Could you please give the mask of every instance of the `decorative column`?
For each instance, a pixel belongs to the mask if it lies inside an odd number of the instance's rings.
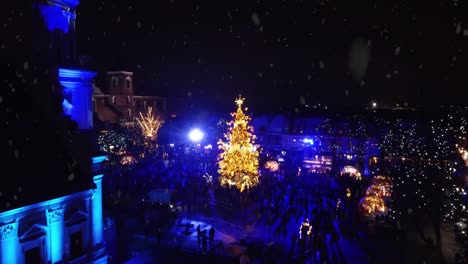
[[[19,261],[18,255],[19,245],[17,233],[18,233],[18,223],[16,222],[6,224],[2,224],[0,227],[0,248],[1,246],[0,255],[0,263],[4,264],[11,263],[18,263]]]
[[[72,120],[77,121],[79,129],[91,129],[93,125],[92,98],[93,89],[92,84],[93,79],[96,75],[96,72],[74,69],[69,69],[59,68],[59,81],[62,86],[64,86],[64,99],[62,103],[65,113],[71,116]]]
[[[104,224],[103,220],[102,197],[102,180],[104,175],[102,173],[102,162],[107,159],[107,155],[102,155],[100,156],[93,156],[92,159],[93,166],[92,167],[92,172],[94,176],[93,180],[96,186],[95,191],[91,199],[91,219],[92,253],[92,263],[97,264],[97,263],[101,264],[107,263],[107,253],[104,238]]]
[[[52,210],[50,209],[46,211],[47,222],[49,230],[48,234],[48,238],[50,253],[50,257],[51,263],[55,263],[60,261],[63,259],[64,251],[64,223],[63,219],[64,217],[63,213],[63,209]]]
[[[107,263],[107,254],[103,237],[104,233],[103,217],[102,204],[102,182],[103,174],[100,174],[93,177],[93,180],[96,185],[96,189],[91,201],[92,209],[91,216],[92,214],[92,236],[93,258],[93,263]]]
[[[95,193],[92,198],[92,214],[93,234],[93,247],[99,246],[103,241],[103,226],[102,203],[102,182],[103,174],[93,176],[93,180],[96,185],[96,189]]]

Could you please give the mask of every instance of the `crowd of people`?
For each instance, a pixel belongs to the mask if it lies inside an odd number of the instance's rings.
[[[188,214],[202,214],[214,217],[225,217],[226,215],[215,214],[216,208],[224,208],[229,212],[254,208],[258,224],[267,227],[264,237],[265,243],[273,241],[281,250],[273,252],[282,258],[311,263],[337,263],[344,258],[337,243],[343,237],[356,239],[360,227],[365,227],[371,222],[384,223],[390,219],[384,218],[362,220],[357,209],[360,199],[364,196],[369,183],[366,178],[358,179],[332,171],[316,172],[284,167],[280,171],[274,172],[263,169],[260,185],[241,193],[235,188],[221,187],[216,179],[216,152],[199,147],[167,147],[144,157],[131,165],[122,165],[117,161],[108,163],[110,176],[105,177],[104,196],[107,208],[117,205],[126,205],[138,208],[138,204],[147,193],[155,189],[169,190],[171,194],[171,203],[177,204],[178,212]],[[145,221],[145,234],[160,237],[165,224],[150,218],[142,213],[137,220]],[[200,241],[205,241],[203,234],[199,234]],[[307,230],[302,227],[307,226]]]

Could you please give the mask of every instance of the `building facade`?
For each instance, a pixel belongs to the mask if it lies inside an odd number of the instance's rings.
[[[123,119],[130,120],[139,117],[140,113],[145,114],[148,107],[152,107],[154,112],[157,112],[164,115],[166,111],[166,98],[153,96],[140,96],[134,94],[134,89],[133,72],[123,71],[112,71],[107,73],[107,93],[103,93],[98,87],[94,87],[93,94],[93,110],[101,121],[105,122],[116,123]]]
[[[51,170],[52,174],[35,163],[23,163],[24,166],[30,166],[41,172],[30,174],[23,171],[14,176],[21,179],[10,185],[4,184],[2,191],[17,191],[28,197],[20,204],[0,210],[0,264],[35,263],[107,263],[107,252],[104,240],[104,229],[102,203],[102,181],[103,177],[101,165],[107,156],[94,155],[87,148],[92,146],[79,145],[78,152],[83,154],[84,159],[75,159],[73,163],[79,163],[79,168],[67,176],[63,170]],[[75,28],[76,8],[79,4],[79,0],[34,0],[32,8],[32,21],[34,42],[33,53],[36,61],[48,62],[50,77],[54,80],[45,87],[34,86],[36,88],[56,87],[57,98],[63,98],[62,106],[64,111],[78,126],[78,130],[63,128],[70,134],[79,131],[84,138],[85,132],[93,132],[92,107],[92,84],[95,73],[77,67],[75,48]],[[72,167],[71,162],[76,153],[71,154],[75,149],[68,149],[61,154],[70,154],[70,159],[62,159],[63,163],[47,164],[58,168],[68,166]],[[61,142],[61,136],[49,133],[39,140],[55,140],[62,144],[61,149],[66,149],[65,142]],[[33,186],[32,177],[41,177],[50,188],[46,190],[43,186]],[[47,155],[34,148],[33,144],[26,139],[24,151],[29,148],[37,151],[37,155]],[[57,126],[52,130],[43,130],[39,129],[33,133],[60,131]],[[14,195],[13,200],[21,200],[21,195]],[[83,171],[78,176],[73,173]],[[6,131],[13,134],[19,131]],[[58,114],[55,119],[61,119]]]
[[[93,168],[95,188],[42,202],[14,209],[0,213],[0,263],[4,264],[19,263],[85,263],[107,263],[107,253],[104,240],[104,228],[102,206],[102,184],[101,163],[107,156],[93,157]]]

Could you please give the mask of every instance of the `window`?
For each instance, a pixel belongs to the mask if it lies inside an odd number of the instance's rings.
[[[131,99],[130,96],[127,96],[127,104],[130,104],[131,103]]]
[[[126,88],[130,89],[131,87],[131,81],[130,77],[127,77],[126,80]]]
[[[113,96],[112,99],[112,103],[115,104],[116,104],[116,96]]]
[[[113,89],[116,89],[117,87],[117,78],[116,77],[112,77],[111,82],[113,83],[111,84]]]
[[[25,252],[25,264],[38,264],[43,263],[41,254],[41,250],[39,246],[37,246],[35,247],[30,249]]]
[[[130,109],[128,109],[128,117],[131,117],[132,115],[132,110]]]
[[[77,232],[72,233],[70,237],[70,255],[71,259],[75,259],[83,255],[84,253],[82,236],[82,232],[81,231],[77,231]]]

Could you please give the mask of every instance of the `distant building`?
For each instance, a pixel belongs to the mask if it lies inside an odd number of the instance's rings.
[[[166,113],[166,98],[154,96],[142,96],[134,94],[133,72],[123,71],[111,71],[107,73],[107,93],[104,93],[102,90],[95,86],[93,89],[93,112],[97,113],[99,119],[104,122],[116,123],[124,119],[130,120],[139,117],[139,112],[146,113],[148,107],[152,107],[154,112],[161,114]]]
[[[351,123],[349,116],[345,114],[332,114],[328,109],[325,113],[314,113],[303,115],[280,114],[274,115],[263,115],[254,117],[252,122],[257,138],[256,142],[264,149],[264,153],[282,160],[286,156],[294,159],[297,166],[301,166],[304,171],[322,172],[327,170],[338,171],[345,166],[355,166],[367,176],[370,172],[369,165],[382,157],[378,145],[378,135],[372,132],[374,130],[372,122],[362,122],[366,135],[356,135],[351,133],[356,124]]]

